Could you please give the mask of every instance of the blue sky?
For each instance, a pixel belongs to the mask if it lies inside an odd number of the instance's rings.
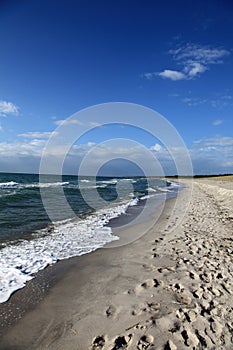
[[[52,131],[64,120],[77,111],[96,104],[121,101],[139,104],[154,109],[165,117],[177,130],[183,139],[190,153],[195,173],[233,173],[233,49],[232,29],[233,25],[233,4],[231,0],[181,1],[156,1],[142,0],[96,1],[92,0],[80,1],[23,1],[0,1],[0,26],[1,44],[0,67],[0,171],[38,172],[41,153]],[[123,130],[112,126],[108,128],[97,128],[83,137],[79,142],[82,147],[82,153],[97,143],[112,137],[123,137],[139,140],[165,165],[165,172],[172,173],[166,158],[165,146],[142,131],[132,128]],[[77,148],[77,163],[81,157],[81,151]],[[72,173],[72,163],[68,169]]]

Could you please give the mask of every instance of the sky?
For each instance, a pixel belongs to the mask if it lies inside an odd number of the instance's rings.
[[[189,153],[195,174],[233,173],[233,38],[232,34],[233,22],[233,1],[227,0],[183,1],[161,0],[82,0],[10,1],[0,0],[0,29],[1,43],[0,66],[0,172],[21,172],[38,173],[40,166],[41,155],[50,137],[60,133],[56,129],[73,114],[94,105],[113,102],[122,102],[141,105],[156,111],[166,119],[179,134]],[[94,147],[93,159],[100,157],[100,149],[95,146],[109,139],[118,138],[131,139],[143,145],[159,162],[165,174],[171,175],[177,172],[172,163],[176,162],[168,153],[167,145],[162,143],[159,137],[154,137],[144,130],[133,126],[111,125],[103,127],[97,119],[88,122],[93,128],[76,141],[71,150],[72,156],[66,159],[64,173],[76,173],[82,158]],[[113,158],[131,159],[136,165],[140,163],[140,153],[136,159],[138,147],[131,145],[128,149],[119,141],[118,146],[102,145],[101,152],[103,166],[106,170],[105,159]],[[120,174],[133,172],[130,161],[127,168],[126,161],[117,159],[108,166],[108,175],[113,174],[117,167]],[[176,159],[182,158],[183,150],[177,148],[174,152]],[[83,125],[86,120],[81,120],[78,125]]]

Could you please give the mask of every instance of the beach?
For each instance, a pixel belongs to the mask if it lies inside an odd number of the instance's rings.
[[[7,322],[1,327],[0,350],[19,350],[23,349],[80,350],[154,349],[158,350],[193,349],[233,349],[233,247],[232,243],[233,203],[233,182],[220,179],[215,181],[202,179],[194,180],[191,201],[188,206],[187,195],[190,190],[192,180],[182,179],[183,189],[180,194],[179,206],[174,207],[175,198],[168,200],[158,222],[144,235],[132,243],[115,248],[99,249],[92,253],[61,262],[61,272],[55,273],[54,282],[47,289],[45,284],[45,292],[32,296],[33,301],[24,313],[21,300],[35,291],[36,279],[29,282],[27,286],[13,295],[10,300],[12,304],[11,312],[16,312],[17,306],[23,313],[7,328]],[[5,317],[11,319],[5,309]]]

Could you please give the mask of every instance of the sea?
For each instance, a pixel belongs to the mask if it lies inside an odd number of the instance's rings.
[[[61,260],[89,253],[113,241],[119,240],[119,236],[112,234],[111,221],[115,223],[126,215],[128,223],[141,211],[148,199],[153,197],[155,202],[164,194],[169,197],[175,196],[179,188],[177,183],[158,178],[132,177],[81,177],[65,175],[61,177],[54,175],[46,175],[46,181],[41,181],[38,174],[24,174],[0,173],[0,303],[6,302],[15,291],[24,287],[27,281],[35,277],[37,272]],[[41,193],[50,194],[56,193],[57,189],[61,190],[71,210],[67,212],[62,210],[62,201],[53,221],[46,211],[44,202]],[[86,202],[87,197],[93,199],[92,204]],[[120,187],[120,196],[117,192]]]

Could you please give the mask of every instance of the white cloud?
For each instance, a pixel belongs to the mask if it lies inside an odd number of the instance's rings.
[[[173,61],[178,65],[182,67],[180,70],[174,70],[166,69],[159,73],[151,72],[146,73],[142,75],[148,79],[152,79],[155,76],[161,76],[159,77],[170,79],[174,81],[179,80],[184,80],[193,79],[201,75],[206,71],[210,69],[209,66],[215,64],[223,64],[223,59],[230,55],[230,51],[226,50],[222,48],[192,44],[189,43],[176,49],[169,50],[169,54],[173,56]]]
[[[212,124],[215,126],[221,125],[223,122],[223,120],[217,119],[219,120],[215,120]]]
[[[189,66],[188,64],[188,66],[184,68],[184,70],[188,75],[190,77],[194,77],[199,74],[205,72],[207,69],[208,68],[203,65],[197,62],[193,62],[192,64],[191,62]]]
[[[59,126],[62,125],[73,125],[71,124],[78,125],[85,125],[82,122],[77,119],[63,119],[61,120],[57,120],[53,123],[56,123],[54,124]]]
[[[141,75],[141,77],[145,77],[146,79],[150,80],[155,76],[158,74],[154,72],[149,72],[151,73],[145,73]]]
[[[232,106],[233,104],[233,97],[232,95],[224,94],[219,94],[216,98],[211,100],[210,103],[213,108],[221,109],[225,107]]]
[[[153,151],[157,152],[160,151],[162,149],[161,145],[157,144],[154,145],[150,147],[150,150]]]
[[[97,122],[93,122],[91,121],[86,124],[86,125],[90,126],[94,128],[95,127],[99,127],[103,125]]]
[[[194,173],[227,173],[232,172],[233,162],[233,137],[223,137],[216,137],[197,140],[190,149],[188,149],[194,168]],[[157,160],[161,165],[165,173],[170,174],[176,174],[177,171],[175,165],[176,162],[181,164],[182,160],[186,160],[184,157],[184,148],[171,147],[171,149],[174,159],[171,158],[171,155],[166,147],[159,144],[155,144],[148,149],[155,155]],[[119,144],[119,145],[108,147],[104,145],[100,147],[98,146],[93,152],[93,156],[92,160],[93,164],[101,159],[104,163],[107,156],[111,156],[113,160],[121,153],[122,158],[126,157],[134,162],[142,158],[140,148],[136,147],[127,147],[124,145]],[[81,154],[81,148],[76,149],[76,157]],[[82,148],[83,156],[88,149]],[[144,162],[149,162],[146,158]]]
[[[220,48],[216,48],[208,46],[204,46],[193,44],[187,44],[187,45],[174,50],[170,50],[169,52],[173,57],[174,61],[176,61],[179,65],[183,66],[183,70],[187,76],[187,78],[191,79],[204,72],[209,69],[209,65],[214,64],[219,64],[223,63],[223,58],[224,58],[230,55],[230,52],[224,49]]]
[[[190,154],[194,165],[194,169],[196,173],[232,173],[233,165],[233,137],[226,137],[217,136],[219,137],[206,138],[199,140],[195,141],[193,146],[190,150]]]
[[[209,46],[205,46],[194,44],[190,44],[190,43],[186,45],[177,49],[171,50],[168,52],[173,55],[173,59],[184,64],[196,62],[198,62],[204,65],[215,64],[223,63],[223,58],[230,55],[230,52],[226,50],[221,48],[217,48]]]
[[[79,145],[73,145],[70,149],[69,145],[58,143],[47,149],[48,165],[50,168],[47,170],[52,173],[55,168],[57,161],[63,159],[64,155],[67,154],[64,171],[67,173],[75,173],[79,165],[83,158],[90,150],[93,146],[90,167],[100,161],[105,164],[106,158],[116,159],[120,156],[124,159],[129,159],[136,164],[139,159],[142,164],[148,165],[148,160],[141,152],[140,147],[134,146],[128,146],[122,142],[114,143],[110,145],[97,145],[90,140],[87,144]],[[195,141],[189,151],[191,159],[193,163],[195,173],[228,173],[232,172],[233,166],[233,137],[225,136],[220,136],[216,137],[199,139]],[[16,141],[12,143],[0,142],[0,166],[3,171],[27,171],[36,172],[39,170],[40,158],[48,140],[40,138],[28,139],[26,138],[22,141]],[[184,158],[184,150],[180,148],[172,148],[173,159],[164,145],[156,144],[150,147],[149,151],[153,152],[158,162],[160,163],[166,174],[176,174],[175,162],[181,162]]]
[[[193,164],[194,174],[201,174],[232,173],[233,165],[233,137],[219,136],[218,137],[206,138],[200,139],[195,141],[188,151]],[[175,148],[171,148],[174,156],[174,161],[172,159],[168,151],[165,147],[161,147],[161,149],[157,151],[151,149],[164,168],[175,174],[176,172],[175,166],[174,162],[176,159],[181,161],[183,158],[183,149]]]
[[[233,100],[233,96],[229,95],[224,95],[220,97],[224,100]]]
[[[0,132],[3,131],[3,128],[0,124]]]
[[[29,142],[20,142],[18,141],[10,143],[6,142],[1,142],[0,145],[0,156],[3,157],[8,157],[31,156],[41,156],[44,147],[46,142],[45,140],[32,140]]]
[[[205,147],[215,147],[216,149],[220,149],[220,147],[224,147],[223,148],[227,147],[231,147],[233,148],[233,137],[228,137],[218,136],[216,137],[210,138],[206,138],[195,141],[195,144],[199,144],[198,145],[202,144],[204,148]],[[232,156],[233,154],[233,149],[232,150]]]
[[[163,78],[167,78],[172,80],[174,81],[186,79],[186,75],[183,73],[178,71],[170,70],[167,69],[162,72],[158,73],[159,76]]]
[[[87,146],[91,148],[92,147],[96,145],[96,143],[94,142],[89,141],[87,144]]]
[[[18,135],[18,136],[26,138],[41,139],[47,139],[51,136],[55,136],[59,133],[53,132],[26,132],[28,133],[23,133]]]
[[[19,107],[18,107],[11,102],[5,101],[0,100],[0,117],[6,117],[8,115],[19,115]]]
[[[97,127],[101,125],[102,124],[100,124],[96,122],[83,122],[77,119],[71,118],[72,119],[67,119],[57,120],[53,123],[56,123],[54,124],[59,126],[64,125],[62,126],[69,125],[75,125],[86,126]]]
[[[214,99],[207,98],[193,97],[188,97],[181,99],[181,101],[189,106],[196,106],[204,104],[208,104],[209,105],[213,108],[220,109],[222,109],[229,106],[233,106],[233,97],[230,95],[226,95],[218,94],[216,98]]]
[[[196,106],[201,105],[207,103],[207,99],[197,98],[193,98],[194,97],[190,98],[183,98],[181,101],[189,106]]]

